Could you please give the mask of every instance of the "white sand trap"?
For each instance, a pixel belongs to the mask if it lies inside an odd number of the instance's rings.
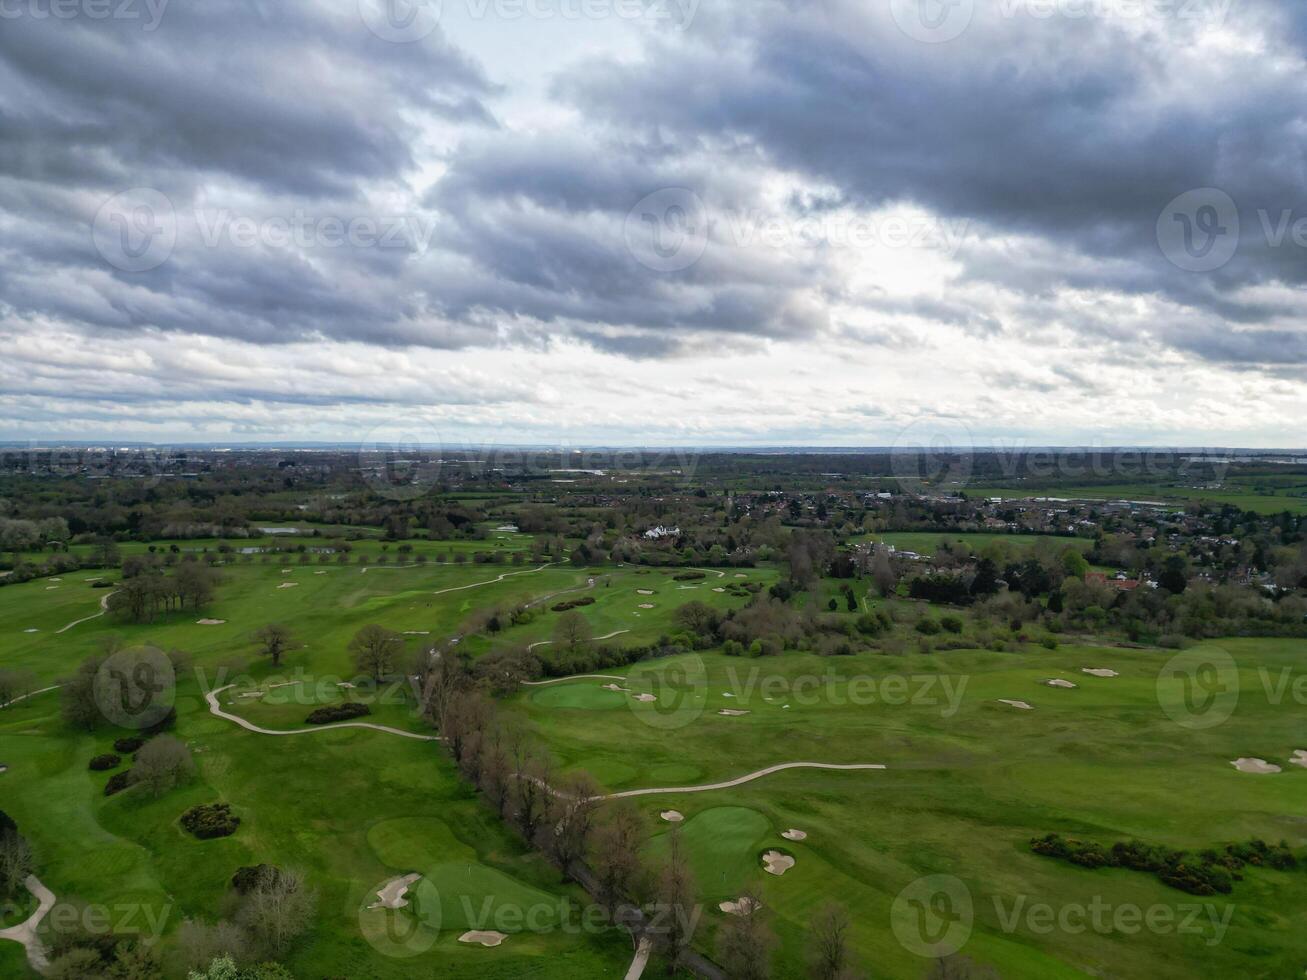
[[[1044,682],[1046,686],[1068,689],[1076,689],[1078,685],[1068,680],[1058,678],[1050,679]]]
[[[324,570],[317,570],[319,571],[315,571],[315,575],[324,575],[328,573]]]
[[[623,687],[614,683],[602,685],[602,689],[615,692],[622,692],[629,693],[631,689]]]
[[[293,588],[298,587],[299,583],[290,582],[286,582],[279,585],[278,588],[279,590]]]
[[[749,916],[763,907],[761,903],[746,896],[734,902],[726,901],[719,904],[720,911],[727,914],[739,916]]]
[[[6,773],[9,770],[7,765],[0,764],[0,774]]]
[[[95,577],[84,579],[84,581],[89,583],[101,581],[103,577]]]
[[[1231,763],[1239,772],[1257,774],[1276,774],[1282,772],[1282,768],[1259,758],[1241,758]]]
[[[250,692],[243,692],[237,695],[238,699],[253,698],[258,698],[263,696],[264,692],[260,691],[252,691]]]
[[[636,591],[638,594],[644,596],[651,596],[656,593],[652,590],[641,589]]]
[[[750,712],[746,710],[722,709],[717,713],[722,716],[733,717],[741,717],[749,714]]]
[[[282,574],[289,574],[295,571],[291,568],[284,568],[280,570]]]
[[[678,823],[683,822],[685,818],[680,812],[673,810],[667,810],[660,813],[660,817],[663,821],[671,823]]]
[[[1110,678],[1120,676],[1118,672],[1105,668],[1082,668],[1082,672],[1086,674],[1102,678]]]
[[[349,682],[338,682],[336,686],[340,689],[355,689],[357,685],[353,683]]]
[[[496,931],[469,931],[459,937],[459,942],[467,944],[478,944],[487,948],[492,948],[501,945],[508,937],[507,935]]]
[[[788,704],[786,704],[781,707],[784,709],[790,709],[791,706]]]
[[[747,574],[741,573],[736,573],[734,577],[738,579],[745,579],[748,577]]]
[[[215,619],[202,619],[197,621],[197,625],[206,626],[212,626],[225,625],[227,621]]]
[[[1021,700],[1003,699],[999,699],[999,702],[1022,710],[1034,710],[1033,705]]]
[[[723,697],[734,698],[735,694],[731,692],[723,692]]]
[[[778,851],[773,850],[766,852],[763,856],[763,865],[767,873],[777,876],[781,876],[794,867],[796,862],[794,858]]]
[[[650,603],[643,603],[645,604],[640,604],[639,608],[643,610],[651,610],[655,608],[655,605]]]
[[[57,578],[51,578],[46,581],[54,583],[60,583],[63,579],[55,577]]]
[[[643,693],[634,695],[634,699],[642,703],[651,703],[657,701],[657,697],[651,694]]]
[[[799,842],[806,840],[808,836],[806,832],[794,829],[790,829],[782,833],[783,837],[790,841]]]
[[[718,587],[711,590],[715,593],[725,593],[726,589]]]
[[[1290,764],[1302,767],[1307,768],[1307,750],[1296,750],[1290,760]]]
[[[32,629],[27,629],[22,632],[29,634],[34,634],[40,632],[39,629],[31,628]]]
[[[425,636],[430,635],[430,631],[406,631],[403,635],[410,636]]]
[[[57,586],[47,586],[45,591],[50,591],[57,590],[61,587]]]
[[[380,901],[369,906],[369,909],[396,909],[408,906],[406,895],[410,887],[422,877],[415,873],[396,878],[388,882],[376,893]]]

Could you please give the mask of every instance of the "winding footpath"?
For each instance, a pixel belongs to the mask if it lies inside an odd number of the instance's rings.
[[[779,772],[796,769],[813,769],[831,771],[851,771],[886,770],[886,766],[882,764],[853,764],[849,765],[803,762],[791,762],[771,766],[732,780],[689,787],[665,787],[631,790],[592,798],[596,800],[603,801],[655,795],[687,794],[722,790],[736,787]]]
[[[109,600],[118,592],[116,591],[107,594],[100,599],[100,612],[70,623],[55,632],[55,636],[66,632],[74,627],[86,622],[101,618],[107,614]]]
[[[19,943],[25,948],[28,962],[36,972],[42,973],[49,967],[48,951],[37,935],[37,930],[43,920],[56,903],[56,896],[33,875],[29,875],[24,881],[24,886],[38,899],[38,907],[28,919],[22,923],[0,931],[0,940],[7,940]]]
[[[580,679],[599,679],[619,681],[627,680],[625,676],[597,674],[582,674],[539,681],[522,681],[522,686],[545,686],[572,681]]]
[[[15,697],[11,700],[0,705],[0,709],[8,708],[12,705],[51,691],[59,690],[62,685],[55,685]]]
[[[536,568],[504,573],[494,579],[435,591],[431,595],[439,595],[472,589],[501,582],[510,577],[536,573],[563,563],[559,562],[548,562]]]
[[[602,641],[632,632],[628,629],[622,629],[602,636],[592,637],[592,642]],[[552,644],[554,641],[550,640],[545,640],[531,644],[527,647],[528,653],[539,647]],[[583,677],[600,677],[605,675],[577,675]],[[568,680],[576,678],[562,678],[559,680]],[[624,678],[615,678],[618,679],[626,679]]]
[[[343,722],[291,730],[273,730],[258,726],[240,716],[223,711],[219,704],[219,695],[237,685],[232,684],[206,693],[205,697],[210,707],[210,712],[217,717],[230,721],[249,731],[260,734],[278,736],[306,734],[335,729],[352,728],[363,728],[421,741],[441,741],[439,736],[430,736],[366,722]]]
[[[652,948],[651,940],[647,935],[640,938],[635,955],[624,980],[640,980],[646,968]]]

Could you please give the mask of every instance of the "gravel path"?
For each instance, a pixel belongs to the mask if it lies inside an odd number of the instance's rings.
[[[70,623],[55,632],[55,636],[61,634],[80,624],[100,618],[107,614],[109,600],[118,593],[116,591],[107,594],[100,599],[100,612]]]
[[[804,762],[792,762],[771,766],[732,780],[690,787],[666,787],[632,790],[620,792],[598,798],[608,800],[654,795],[707,792],[732,788],[783,771],[795,769],[812,769],[836,771],[885,770],[886,766],[882,764],[857,764],[847,765]]]
[[[0,931],[0,940],[10,940],[24,946],[29,964],[38,972],[43,973],[49,966],[47,951],[37,935],[37,929],[56,902],[56,896],[33,875],[29,875],[23,883],[38,900],[38,908],[26,921],[10,928]]]
[[[205,696],[213,715],[230,721],[251,732],[268,735],[281,736],[305,734],[335,729],[350,728],[360,728],[373,730],[421,741],[440,741],[439,736],[430,736],[366,722],[344,722],[291,730],[273,730],[260,727],[241,717],[221,710],[218,699],[220,694],[236,685],[232,684],[207,693]]]

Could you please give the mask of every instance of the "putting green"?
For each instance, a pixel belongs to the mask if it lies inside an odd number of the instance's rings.
[[[542,707],[590,710],[610,710],[621,707],[627,703],[628,694],[605,689],[600,681],[586,680],[574,683],[554,685],[536,690],[531,696],[534,703]]]
[[[770,820],[759,811],[747,807],[725,806],[711,808],[688,817],[680,830],[682,845],[689,863],[705,893],[713,899],[737,896],[741,888],[758,878],[760,848],[774,837]],[[651,839],[647,848],[648,856],[656,860],[665,860],[672,832],[668,830]]]

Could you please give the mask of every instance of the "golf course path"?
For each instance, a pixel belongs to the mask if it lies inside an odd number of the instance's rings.
[[[298,735],[343,728],[360,728],[373,730],[421,741],[440,741],[440,736],[430,736],[366,722],[344,722],[291,730],[273,730],[260,727],[239,716],[223,711],[219,705],[218,698],[220,694],[237,685],[233,684],[208,692],[205,696],[213,715],[235,723],[246,730],[260,734],[276,736]]]
[[[76,626],[89,621],[100,618],[107,614],[109,600],[118,593],[116,591],[107,594],[100,599],[100,612],[83,618],[70,623],[55,632],[55,635],[61,634],[71,629]]]
[[[592,638],[592,642],[606,640],[631,632],[629,629],[621,629],[605,635]],[[544,641],[539,641],[528,646],[528,652],[542,646],[551,644],[555,641],[549,640]],[[602,675],[577,675],[582,677],[589,676],[604,676]],[[569,678],[564,678],[559,680],[571,679]],[[620,680],[626,678],[616,678]]]
[[[10,940],[24,946],[29,964],[38,972],[43,973],[49,966],[47,951],[37,935],[37,929],[56,901],[56,896],[33,875],[29,875],[24,881],[24,885],[38,899],[38,907],[28,919],[22,923],[0,931],[0,940]]]
[[[546,686],[581,679],[602,679],[619,681],[627,679],[624,677],[615,675],[593,674],[582,674],[539,681],[522,681],[523,686]]]
[[[625,976],[625,980],[640,980],[646,968],[652,947],[650,938],[646,936],[640,939],[634,958]]]
[[[833,771],[884,770],[886,766],[882,764],[859,764],[847,765],[804,762],[792,762],[771,766],[732,780],[717,783],[688,787],[666,787],[630,790],[594,798],[600,800],[611,800],[653,795],[708,792],[732,788],[779,772],[795,769],[813,769]]]
[[[60,689],[61,685],[55,685],[50,687],[45,688],[22,695],[14,698],[10,701],[0,704],[0,709],[5,708],[17,703],[37,696],[46,693]]]
[[[561,562],[548,562],[536,568],[504,573],[494,579],[435,591],[431,595],[439,595],[476,588],[497,583],[505,580],[510,577],[536,573],[559,564]]]
[[[694,571],[699,571],[715,575],[719,578],[725,578],[726,572],[713,569],[699,568],[694,568],[692,567],[687,570]]]

